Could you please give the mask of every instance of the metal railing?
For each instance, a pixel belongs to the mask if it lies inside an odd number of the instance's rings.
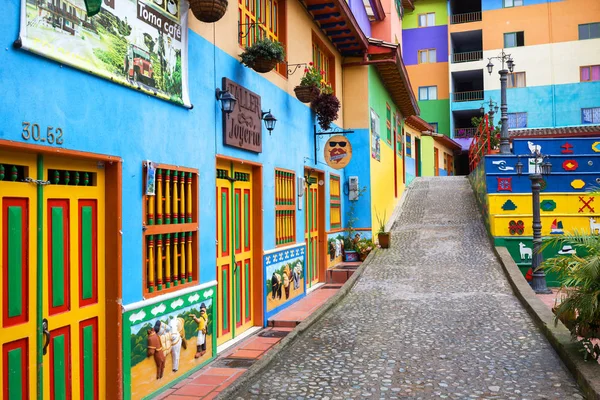
[[[454,133],[454,138],[470,138],[475,137],[478,128],[476,127],[470,127],[466,128],[455,128]]]
[[[484,91],[482,90],[475,90],[477,91],[473,91],[457,92],[453,93],[453,100],[454,102],[458,102],[475,101],[483,100],[484,96]]]
[[[450,22],[452,24],[458,24],[474,22],[481,21],[482,19],[482,15],[481,11],[477,11],[475,12],[463,13],[459,14],[451,15]]]
[[[458,53],[453,53],[452,56],[452,63],[460,63],[465,62],[478,61],[483,59],[483,54],[482,50],[476,50],[478,51],[473,51]]]

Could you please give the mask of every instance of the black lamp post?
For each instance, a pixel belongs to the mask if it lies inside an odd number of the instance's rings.
[[[272,114],[270,109],[268,112],[262,112],[262,119],[264,122],[265,126],[268,131],[270,135],[274,128],[277,120]]]
[[[498,112],[499,108],[496,102],[495,102],[490,98],[488,105],[489,109],[488,113],[490,121],[489,121],[491,126],[493,127],[494,125],[494,115]],[[482,103],[481,107],[480,108],[480,112],[482,116],[485,114],[485,104],[487,103]]]
[[[503,49],[502,52],[498,57],[492,57],[488,59],[487,69],[490,75],[492,74],[494,66],[491,61],[493,59],[501,60],[502,64],[502,68],[499,72],[501,85],[501,123],[500,146],[500,154],[511,154],[508,132],[508,117],[507,113],[508,109],[507,104],[507,76],[510,71],[511,74],[514,70],[514,62],[512,59],[510,54],[506,54]],[[508,69],[505,69],[505,62]]]
[[[540,268],[543,258],[541,251],[542,240],[541,233],[542,228],[540,210],[540,197],[541,183],[544,176],[550,175],[552,166],[549,160],[549,156],[542,154],[537,150],[531,154],[518,156],[517,162],[515,168],[517,175],[521,176],[523,172],[523,164],[519,158],[526,157],[529,164],[533,159],[534,163],[534,172],[528,174],[531,181],[533,214],[533,245],[532,266],[533,276],[532,289],[538,294],[550,294],[553,292],[546,286],[546,275],[543,269]]]

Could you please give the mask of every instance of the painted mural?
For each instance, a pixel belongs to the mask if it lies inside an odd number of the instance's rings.
[[[266,306],[265,320],[272,315],[291,304],[305,295],[305,245],[299,245],[269,252],[264,254],[263,261],[266,281],[265,282],[265,308]]]
[[[88,17],[84,0],[22,0],[22,18],[20,38],[23,48],[46,57],[160,98],[184,105],[190,106],[187,88],[187,2],[179,0],[139,0],[135,1],[119,0],[104,0],[99,13],[93,17]]]
[[[214,326],[215,309],[214,304],[216,288],[209,288],[198,291],[191,291],[183,295],[154,303],[125,313],[123,318],[124,326],[124,349],[125,371],[129,370],[129,385],[125,384],[125,398],[141,399],[172,383],[176,379],[201,366],[213,358],[216,349]]]

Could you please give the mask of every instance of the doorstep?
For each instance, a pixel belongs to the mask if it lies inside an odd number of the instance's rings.
[[[341,262],[326,270],[326,282],[333,284],[343,284],[353,275],[356,270],[362,263],[362,260],[357,262]]]
[[[175,384],[153,399],[158,400],[166,399],[171,400],[181,399],[194,400],[210,400],[218,396],[220,392],[230,385],[246,372],[248,368],[261,358],[286,336],[301,322],[308,317],[320,307],[341,288],[341,284],[324,284],[286,309],[273,316],[268,322],[269,326],[261,330],[256,334],[245,339],[220,353],[214,361],[185,379]]]

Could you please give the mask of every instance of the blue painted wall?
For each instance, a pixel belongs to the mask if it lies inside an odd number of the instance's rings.
[[[414,158],[406,157],[405,161],[406,175],[406,185],[410,184],[415,178],[416,176],[415,160]],[[411,150],[414,151],[414,149]]]
[[[500,9],[504,8],[503,6],[504,0],[482,0],[482,11],[486,11]],[[562,1],[564,0],[524,0],[524,6],[554,2]]]
[[[367,191],[357,200],[355,208],[355,218],[358,218],[354,223],[355,228],[371,227],[371,199],[369,195],[371,190],[370,169],[371,150],[370,147],[370,129],[355,129],[353,133],[347,136],[352,146],[353,156],[352,160],[349,165],[345,168],[345,178],[341,179],[342,198],[346,201],[342,206],[342,217],[343,225],[346,226],[348,221],[347,211],[350,204],[348,200],[348,177],[353,176],[358,176],[360,188],[366,187]]]
[[[508,112],[528,112],[528,128],[543,127],[553,127],[581,125],[581,108],[600,107],[600,82],[585,82],[581,83],[541,86],[507,89]],[[481,105],[482,101],[473,101],[469,102],[451,102],[452,111],[463,110],[477,110]],[[485,100],[491,98],[500,105],[500,90],[486,90],[484,96]],[[500,121],[499,116],[495,116],[496,122]]]
[[[448,62],[448,25],[441,25],[439,26],[426,27],[410,29],[406,29],[402,31],[403,45],[403,49],[402,53],[404,61],[406,65],[414,65],[418,64],[418,50],[425,49],[436,49],[436,62]]]
[[[142,161],[147,160],[199,169],[200,282],[215,280],[215,155],[219,154],[263,163],[263,200],[264,250],[274,248],[274,168],[280,167],[292,170],[302,177],[305,165],[329,172],[321,153],[327,137],[319,138],[318,165],[313,162],[313,133],[314,115],[309,108],[256,73],[242,66],[236,59],[217,49],[209,42],[193,32],[189,31],[189,93],[194,108],[189,110],[48,60],[25,51],[11,48],[12,42],[18,37],[20,8],[20,0],[3,1],[4,19],[0,27],[3,56],[0,65],[0,86],[4,95],[0,98],[0,139],[23,142],[21,135],[23,121],[62,128],[64,132],[63,148],[118,156],[123,159],[122,191],[122,249],[123,291],[123,305],[142,300]],[[221,112],[213,93],[224,75],[262,96],[262,109],[270,109],[278,121],[271,137],[263,127],[263,153],[256,154],[223,146]],[[302,242],[304,230],[304,210],[297,212],[297,240]],[[326,226],[329,230],[329,208],[327,207]],[[334,171],[341,174],[342,183],[346,181],[343,171]],[[347,197],[342,195],[344,209]]]

